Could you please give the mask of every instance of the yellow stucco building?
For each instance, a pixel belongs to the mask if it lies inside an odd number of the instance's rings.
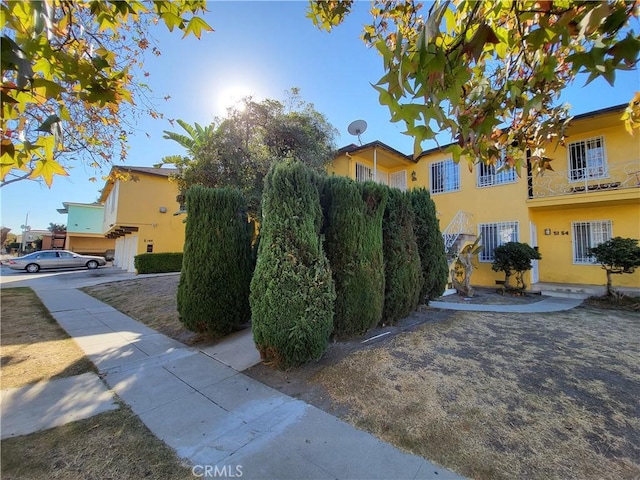
[[[415,160],[379,142],[374,142],[361,146],[351,145],[340,149],[328,173],[347,176],[359,180],[373,180],[403,189],[421,187],[429,189],[436,206],[448,254],[453,254],[464,244],[481,235],[484,247],[472,277],[472,284],[491,287],[504,278],[502,273],[491,271],[494,247],[510,241],[524,242],[539,249],[542,258],[527,275],[526,283],[604,285],[606,279],[604,271],[586,255],[587,249],[616,236],[640,239],[640,134],[628,135],[620,118],[626,105],[621,105],[574,117],[567,131],[565,146],[549,145],[546,154],[554,170],[538,175],[529,168],[523,168],[519,177],[514,170],[499,171],[495,166],[477,165],[470,171],[465,158],[457,165],[443,149],[426,150]],[[640,272],[614,276],[614,286],[640,288]]]
[[[100,202],[104,204],[104,216],[102,224],[103,236],[115,239],[115,252],[114,265],[129,271],[134,272],[133,256],[145,253],[182,252],[184,246],[185,232],[184,215],[175,215],[181,207],[176,199],[179,192],[176,184],[168,178],[176,169],[126,166],[128,167],[112,167],[121,175],[111,175],[115,178],[107,182],[101,193]]]

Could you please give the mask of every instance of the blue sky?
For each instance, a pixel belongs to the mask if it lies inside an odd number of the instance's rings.
[[[318,30],[305,15],[307,1],[263,2],[209,2],[205,18],[215,31],[198,40],[192,37],[182,40],[179,32],[170,33],[160,25],[152,31],[163,54],[159,57],[147,56],[144,69],[152,73],[148,81],[158,99],[170,94],[171,100],[160,104],[165,120],[145,119],[138,124],[138,130],[131,138],[127,165],[151,166],[165,156],[183,153],[178,145],[162,138],[162,130],[179,130],[179,126],[172,127],[167,118],[180,118],[190,123],[209,124],[216,115],[223,115],[229,102],[251,93],[258,100],[266,98],[283,99],[285,89],[300,87],[303,99],[314,104],[339,131],[338,147],[358,141],[346,132],[348,124],[355,119],[366,119],[369,128],[362,136],[363,143],[378,140],[406,153],[412,153],[412,139],[402,134],[402,125],[390,123],[388,110],[379,104],[377,94],[371,86],[383,75],[382,61],[376,51],[367,48],[359,37],[364,23],[368,20],[368,2],[357,2],[354,11],[341,26],[328,33]],[[64,201],[87,203],[97,200],[103,181],[89,182],[88,178],[97,175],[93,169],[76,164],[68,177],[57,177],[51,188],[32,182],[19,182],[0,189],[1,215],[0,223],[18,234],[28,212],[31,229],[46,229],[50,222],[66,224],[66,216],[57,212]],[[572,104],[573,115],[627,102],[640,87],[640,72],[618,74],[615,88],[600,79],[583,88],[584,79],[566,91],[561,100]],[[424,144],[424,149],[436,146]],[[108,174],[106,170],[96,176]]]

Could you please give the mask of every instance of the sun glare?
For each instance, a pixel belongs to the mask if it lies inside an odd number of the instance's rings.
[[[254,95],[254,93],[248,87],[241,85],[235,85],[222,90],[217,98],[216,105],[216,109],[219,114],[226,114],[228,108],[235,107],[241,110],[244,106],[241,101],[246,97]]]

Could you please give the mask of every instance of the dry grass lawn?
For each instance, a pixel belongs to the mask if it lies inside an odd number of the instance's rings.
[[[1,356],[1,388],[19,387],[42,380],[67,377],[95,370],[92,364],[85,358],[83,352],[55,321],[32,290],[28,288],[12,288],[0,290],[1,300],[0,348]]]
[[[122,405],[119,409],[59,427],[27,435],[6,439],[1,442],[0,478],[14,480],[51,478],[73,480],[80,479],[137,479],[141,478],[186,479],[193,478],[190,468],[182,464],[173,451],[151,433],[141,421],[126,406]],[[1,347],[2,361],[1,372],[2,388],[17,387],[38,381],[75,375],[95,370],[92,363],[85,358],[82,351],[55,321],[31,289],[26,288],[1,289]]]
[[[474,479],[640,479],[640,320],[637,313],[589,307],[548,314],[505,314],[458,312],[445,315],[448,320],[437,322],[439,315],[429,307],[412,315],[413,321],[425,324],[378,344],[355,351],[331,347],[335,357],[324,365],[320,362],[310,375],[307,368],[265,374],[254,377],[269,383],[297,384],[299,397],[346,415],[347,420],[383,439]],[[175,303],[178,276],[165,276],[100,285],[83,290],[169,336],[193,344],[201,340],[180,325]]]
[[[121,405],[120,409],[52,429],[2,441],[1,456],[2,480],[20,480],[61,479],[65,480],[92,479],[137,480],[143,478],[176,480],[194,478],[189,467],[182,464],[173,451],[151,433],[146,427],[128,408]]]
[[[445,323],[423,325],[419,330],[401,335],[382,346],[354,353],[318,373],[313,380],[324,387],[334,402],[348,407],[350,421],[387,441],[474,479],[536,478],[541,479],[640,479],[640,320],[637,313],[582,308],[550,314],[502,314],[458,312]]]
[[[186,344],[191,345],[208,340],[203,336],[195,333],[183,327],[179,320],[176,303],[177,286],[179,281],[179,275],[168,275],[132,280],[107,283],[83,288],[82,291],[110,305],[125,314],[139,321],[161,333]]]

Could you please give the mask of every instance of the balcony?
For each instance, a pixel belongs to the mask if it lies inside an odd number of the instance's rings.
[[[537,176],[530,179],[528,194],[530,204],[547,204],[546,199],[553,200],[556,204],[577,203],[588,203],[592,201],[605,200],[613,198],[633,198],[637,196],[637,192],[640,185],[640,161],[636,160],[628,162],[610,164],[605,167],[587,168],[580,170],[566,171],[545,171],[543,175]]]

